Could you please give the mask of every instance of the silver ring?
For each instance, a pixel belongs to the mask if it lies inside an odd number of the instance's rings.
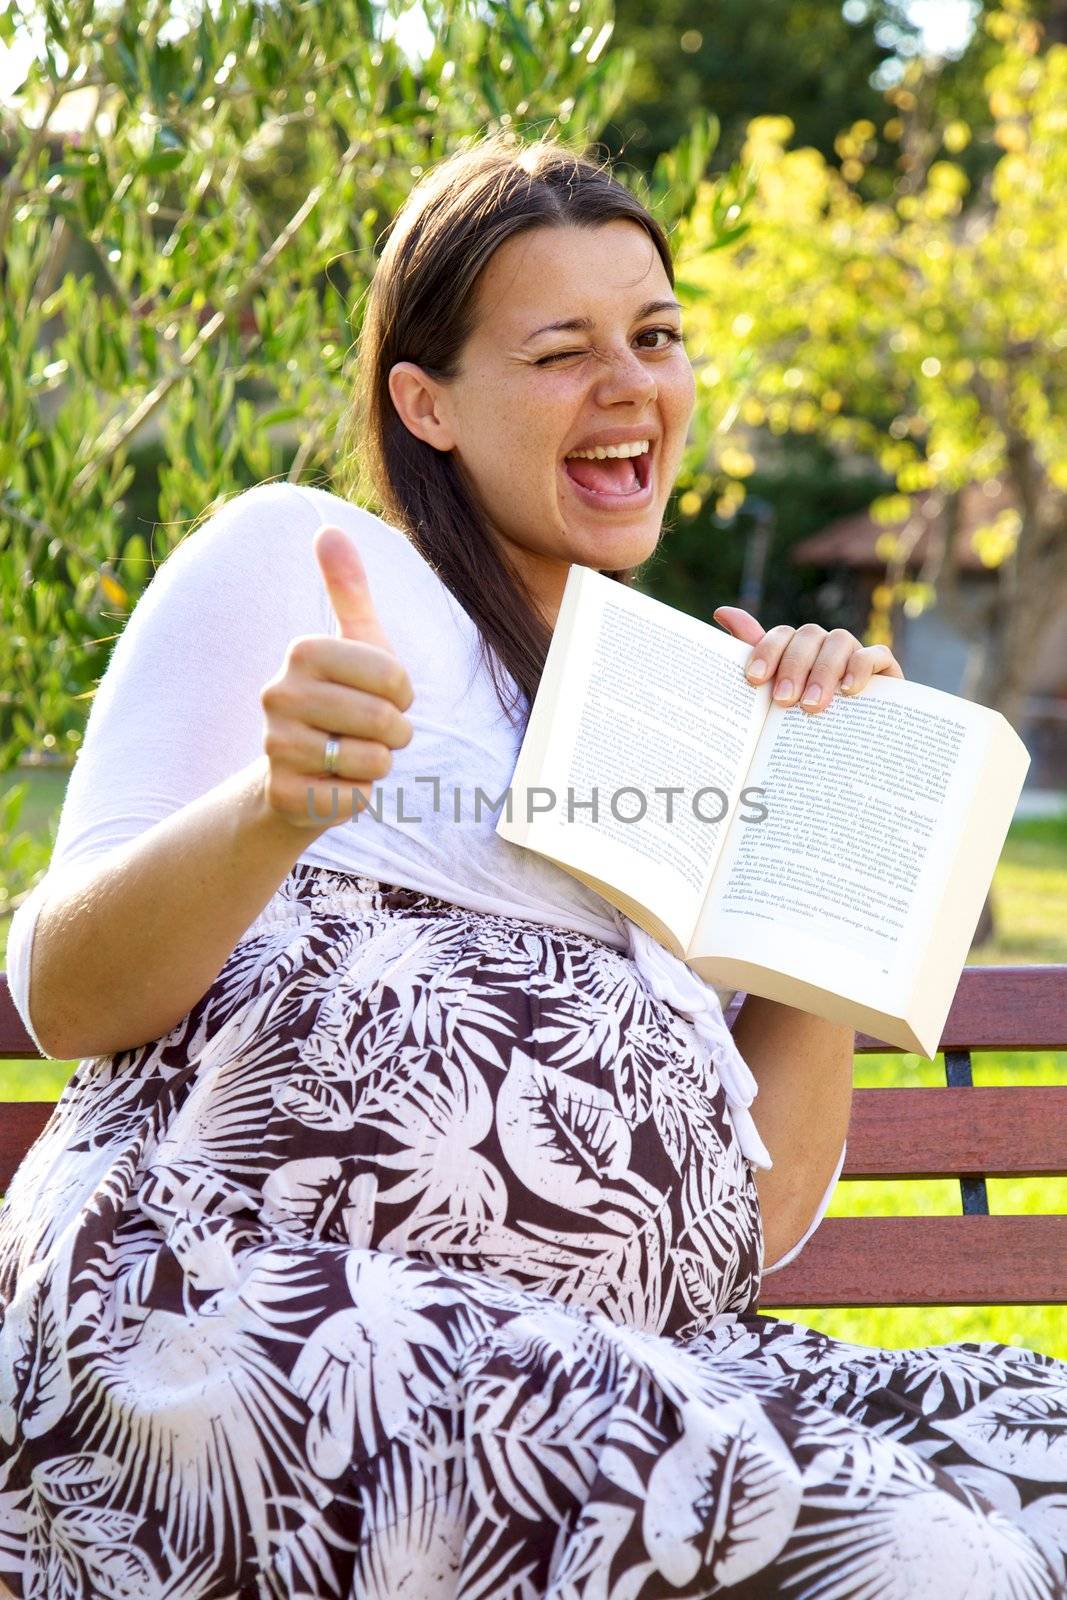
[[[336,773],[341,746],[339,740],[333,736],[329,736],[326,741],[323,765],[323,770],[328,776]]]

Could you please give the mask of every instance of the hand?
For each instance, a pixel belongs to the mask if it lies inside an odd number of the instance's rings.
[[[837,687],[851,698],[860,693],[875,673],[903,679],[903,671],[887,645],[864,646],[844,628],[829,631],[811,622],[796,629],[783,624],[764,631],[753,615],[738,607],[722,606],[713,611],[713,617],[734,636],[757,647],[746,665],[746,675],[751,683],[764,683],[775,677],[773,699],[776,704],[791,705],[799,701],[802,709],[814,714],[830,705]],[[805,695],[817,690],[819,697],[805,704]]]
[[[264,795],[268,807],[296,827],[319,833],[365,808],[355,799],[357,793],[369,800],[374,781],[385,777],[391,768],[393,750],[408,745],[413,731],[405,713],[414,699],[410,679],[382,629],[374,609],[365,570],[355,544],[339,527],[326,525],[317,530],[312,544],[334,611],[341,626],[341,638],[324,635],[299,636],[290,643],[282,669],[264,686],[260,697],[265,716],[264,750],[267,758]],[[323,773],[325,741],[331,733],[341,743],[336,771],[331,775]]]

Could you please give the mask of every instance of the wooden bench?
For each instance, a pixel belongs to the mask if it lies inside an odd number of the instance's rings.
[[[974,1087],[970,1059],[973,1051],[1067,1050],[1067,966],[966,967],[941,1039],[947,1087],[859,1089],[855,1092],[844,1178],[893,1181],[934,1177],[959,1179],[962,1214],[945,1217],[826,1218],[795,1262],[765,1278],[760,1309],[788,1308],[1002,1304],[1067,1304],[1067,1215],[989,1216],[987,1177],[1067,1175],[1067,1086]],[[51,1103],[29,1102],[0,1106],[0,1193],[53,1110]],[[5,975],[0,974],[0,1059],[40,1059],[10,999]],[[867,1036],[857,1035],[858,1054],[899,1050]]]

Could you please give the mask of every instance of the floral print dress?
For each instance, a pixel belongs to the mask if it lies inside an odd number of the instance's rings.
[[[968,1342],[900,1352],[850,1345],[757,1311],[764,1245],[757,1194],[714,1063],[689,1022],[641,986],[629,957],[585,934],[476,911],[328,868],[298,862],[195,1008],[162,1040],[80,1064],[0,1209],[0,1592],[29,1600],[658,1600],[723,1594],[813,1600],[1051,1600],[1067,1595],[1067,1364],[1022,1348]]]

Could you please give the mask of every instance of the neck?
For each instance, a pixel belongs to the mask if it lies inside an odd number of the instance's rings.
[[[537,553],[512,547],[507,551],[511,561],[528,591],[532,602],[550,629],[555,627],[570,566],[569,562],[542,556]]]

